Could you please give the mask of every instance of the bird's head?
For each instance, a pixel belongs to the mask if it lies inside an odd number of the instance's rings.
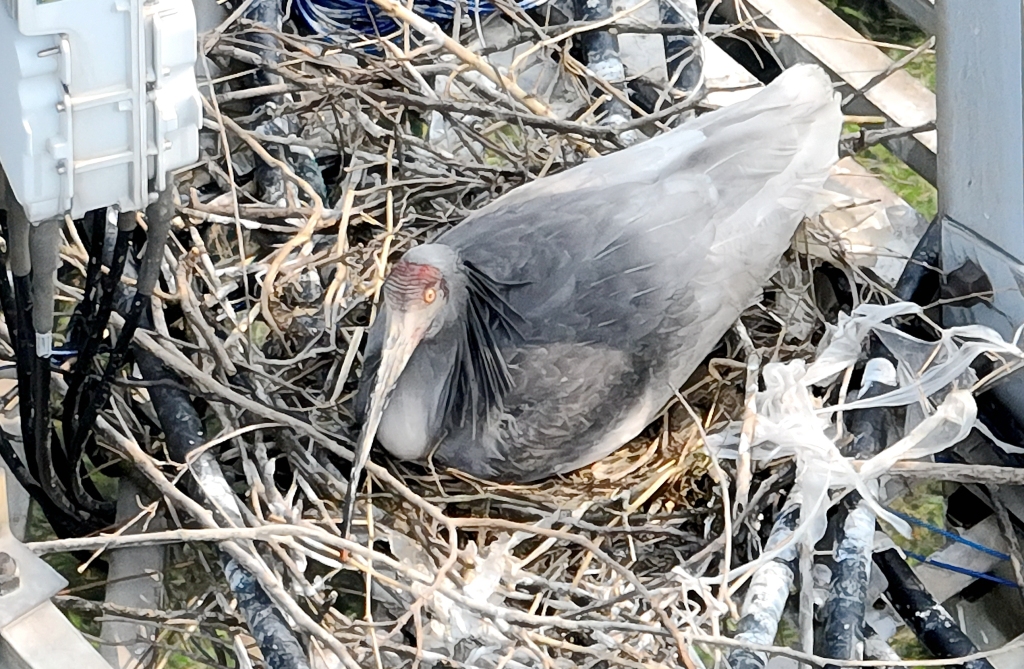
[[[365,464],[389,399],[400,376],[420,343],[437,335],[454,316],[466,288],[464,273],[456,252],[444,245],[428,244],[412,249],[394,266],[383,287],[383,307],[377,318],[385,318],[386,333],[374,384],[360,437],[356,449],[343,518],[343,530],[348,533],[358,478]]]
[[[465,292],[464,272],[456,252],[444,245],[430,244],[414,248],[395,264],[383,287],[383,306],[377,318],[384,318],[385,336],[374,386],[364,424],[363,439],[368,449],[393,389],[417,347],[425,340],[433,338],[450,322],[457,320],[457,311]]]
[[[459,422],[475,419],[493,407],[500,407],[503,395],[512,387],[510,373],[502,355],[499,341],[513,340],[522,336],[519,327],[523,320],[506,299],[505,293],[520,284],[498,281],[444,244],[427,244],[412,249],[394,266],[383,287],[383,307],[377,318],[384,318],[385,337],[360,437],[358,441],[343,512],[342,533],[346,537],[350,527],[359,477],[364,467],[389,399],[403,371],[419,345],[425,340],[448,337],[453,346],[452,373],[448,378],[443,405],[446,417]]]
[[[411,249],[400,261],[395,264],[383,287],[384,309],[382,314],[387,320],[386,352],[389,344],[400,344],[404,340],[410,343],[413,347],[424,339],[436,335],[453,313],[453,306],[464,288],[463,273],[456,253],[446,245],[428,244]]]

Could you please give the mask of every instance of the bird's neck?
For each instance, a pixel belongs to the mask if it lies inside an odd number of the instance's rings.
[[[447,351],[444,337],[423,341],[413,354],[395,386],[378,428],[377,439],[393,455],[400,459],[417,460],[425,458],[440,436],[444,425],[444,408],[442,404],[447,385],[447,379],[451,375],[455,359],[454,349]]]

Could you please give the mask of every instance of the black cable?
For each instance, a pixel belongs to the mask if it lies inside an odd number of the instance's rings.
[[[15,310],[13,322],[16,334],[15,347],[19,393],[19,408],[23,442],[29,470],[35,479],[40,480],[40,468],[48,466],[48,459],[36,448],[34,424],[34,406],[30,389],[34,387],[34,377],[36,372],[34,331],[32,325],[31,280],[29,276],[13,275],[13,289],[15,301]]]
[[[62,436],[69,467],[73,470],[75,480],[84,482],[79,475],[84,455],[91,450],[86,448],[93,441],[90,435],[99,409],[89,410],[95,406],[103,407],[109,397],[109,380],[104,392],[104,379],[111,379],[123,361],[123,352],[120,361],[110,358],[100,379],[90,376],[94,361],[101,348],[104,332],[107,328],[130,247],[130,241],[135,229],[135,211],[120,214],[111,262],[107,273],[99,278],[96,299],[87,308],[82,307],[83,325],[72,345],[78,352],[68,383],[62,414]],[[74,484],[72,488],[76,500],[87,507],[101,497],[93,486]],[[103,235],[98,233],[99,241],[90,248],[90,267],[94,259],[102,263]]]
[[[44,368],[35,352],[34,330],[32,322],[31,280],[28,274],[14,274],[13,287],[7,275],[8,254],[3,252],[0,256],[0,303],[11,337],[14,350],[19,392],[19,406],[22,437],[26,457],[24,461],[13,448],[7,435],[0,430],[0,455],[17,480],[40,506],[48,522],[60,537],[81,536],[97,529],[79,515],[69,501],[62,486],[41,484],[48,478],[38,476],[40,472],[46,473],[52,471],[48,449],[38,447],[39,434],[36,425],[36,407],[49,405],[49,368]],[[11,251],[12,239],[6,210],[0,213],[0,232],[8,242],[7,251]],[[37,382],[40,377],[46,378],[44,383]],[[48,358],[43,364],[49,365]]]
[[[150,303],[153,291],[157,283],[165,245],[174,215],[174,200],[176,193],[173,187],[168,187],[146,211],[148,227],[146,250],[136,284],[136,289],[128,313],[124,315],[124,324],[116,342],[110,353],[100,378],[87,402],[79,415],[68,452],[77,455],[79,461],[98,414],[106,404],[110,397],[114,375],[123,367],[140,322]]]
[[[674,79],[674,87],[683,91],[690,92],[695,90],[700,82],[703,70],[704,58],[700,35],[691,33],[665,34],[663,38],[666,60],[670,80]],[[681,25],[688,26],[688,23],[672,4],[663,0],[659,4],[662,25]]]
[[[620,74],[624,74],[617,33],[605,30],[587,31],[579,36],[579,42],[584,54],[584,58],[589,68],[602,78],[611,76],[617,78]],[[574,0],[574,19],[585,21],[597,21],[612,18],[614,11],[611,0]],[[599,105],[599,115],[626,120],[631,118],[632,112],[628,104],[616,97],[611,97]],[[627,88],[621,81],[616,81],[612,84],[626,95]]]
[[[66,343],[67,348],[78,351],[88,331],[87,326],[94,311],[100,288],[100,281],[102,274],[102,256],[106,217],[106,209],[88,212],[82,219],[83,235],[86,239],[88,258],[86,268],[86,277],[83,299],[76,307],[70,319]]]
[[[238,607],[261,650],[268,666],[274,669],[309,669],[306,655],[287,621],[254,577],[225,553],[221,553],[221,561],[228,584],[238,603]],[[175,462],[188,463],[190,455],[206,441],[202,422],[191,401],[189,393],[183,390],[181,380],[152,354],[136,346],[134,357],[144,379],[150,382],[149,393],[164,433],[167,452]],[[203,490],[190,479],[188,488],[189,496],[201,503],[205,502]]]
[[[823,621],[820,637],[820,654],[829,658],[848,660],[860,659],[864,643],[864,631],[868,589],[871,570],[871,555],[876,524],[873,511],[861,507],[863,500],[859,493],[851,492],[843,500],[840,510],[829,522],[835,533],[835,558],[828,596],[822,611]],[[843,448],[843,455],[865,461],[888,446],[890,408],[872,407],[847,412],[846,419],[849,433],[854,439]],[[876,397],[894,389],[882,379],[867,379],[867,370],[858,399]],[[875,335],[870,335],[868,346],[872,362],[892,365],[891,356]],[[826,665],[826,669],[834,669],[834,665]]]
[[[888,581],[886,594],[889,601],[925,647],[938,658],[955,658],[976,653],[978,649],[964,633],[956,622],[931,596],[924,585],[895,548],[873,554],[874,561]],[[994,669],[986,658],[964,662],[961,666],[965,669]]]
[[[7,254],[5,248],[0,254],[0,304],[7,324],[12,346],[15,347],[16,337],[16,329],[15,314],[16,310],[14,294],[7,271]],[[7,227],[7,211],[0,208],[0,233],[4,238],[8,238]]]

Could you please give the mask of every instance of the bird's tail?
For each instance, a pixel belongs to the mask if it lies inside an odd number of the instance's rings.
[[[764,258],[777,257],[785,250],[796,227],[804,217],[816,214],[825,203],[819,194],[831,168],[837,160],[838,142],[842,126],[840,101],[824,71],[813,65],[799,65],[786,71],[764,89],[747,100],[702,116],[685,126],[705,135],[702,149],[718,158],[706,168],[705,175],[715,186],[719,201],[728,209],[730,203],[740,203],[716,229],[716,246],[721,250],[732,247],[754,252],[746,238],[755,234],[761,241]]]
[[[748,175],[775,173],[764,186],[767,192],[775,191],[779,205],[810,215],[825,203],[817,195],[838,155],[838,146],[842,125],[840,98],[827,74],[816,65],[798,65],[785,71],[764,89],[748,100],[700,117],[688,127],[703,131],[713,143],[717,134],[734,145],[752,149],[744,155],[733,154],[731,167]]]

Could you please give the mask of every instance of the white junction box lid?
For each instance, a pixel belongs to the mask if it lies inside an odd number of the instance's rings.
[[[193,70],[197,55],[196,21],[191,0],[0,0],[0,161],[14,193],[32,222],[69,214],[75,219],[94,209],[115,205],[126,212],[145,208],[166,185],[166,174],[198,160],[198,135],[203,113]]]

